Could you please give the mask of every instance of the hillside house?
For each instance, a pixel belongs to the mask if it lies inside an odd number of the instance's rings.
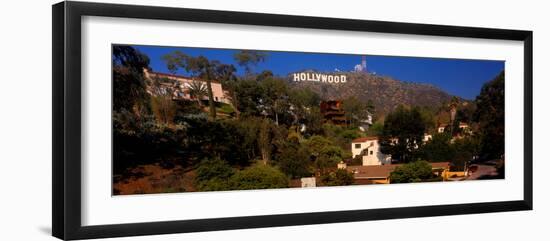
[[[440,124],[437,129],[438,134],[439,133],[441,133],[445,132],[445,130],[448,125],[446,124]]]
[[[187,77],[178,75],[154,72],[144,69],[144,74],[145,78],[151,81],[159,81],[158,86],[148,86],[147,91],[153,95],[170,95],[175,100],[196,100],[196,96],[191,96],[190,91],[192,84],[197,82],[206,88],[208,82]],[[217,81],[211,81],[212,92],[214,101],[228,104],[229,102],[228,93],[223,88],[222,84]],[[201,98],[203,100],[209,100],[207,95]],[[171,81],[164,81],[169,80]]]
[[[390,175],[396,168],[402,164],[375,165],[361,166],[347,166],[346,164],[342,164],[338,166],[339,169],[343,169],[353,174],[355,182],[355,184],[389,184],[391,181]],[[434,163],[430,163],[432,167],[432,171],[435,176],[439,176],[446,180],[449,176],[450,166],[450,162],[438,162]]]
[[[471,134],[471,130],[470,126],[466,123],[464,122],[460,122],[458,126],[464,134],[465,133]],[[445,132],[445,129],[450,125],[448,124],[440,124],[437,129],[438,134],[439,133],[441,133]]]
[[[325,123],[331,123],[335,125],[339,125],[341,126],[346,125],[346,120],[345,113],[342,106],[342,101],[335,100],[331,100],[329,101],[322,101],[320,104],[320,111]]]
[[[362,156],[362,165],[366,166],[373,165],[380,165],[391,164],[391,156],[384,154],[380,152],[380,147],[378,137],[364,137],[358,138],[353,140],[351,144],[352,157]]]
[[[382,165],[391,164],[391,156],[384,154],[380,151],[380,146],[378,137],[371,136],[369,137],[365,137],[359,138],[352,140],[351,146],[352,156],[354,158],[358,156],[362,156],[362,166],[378,165]],[[424,134],[423,141],[426,142],[432,139],[432,135]]]

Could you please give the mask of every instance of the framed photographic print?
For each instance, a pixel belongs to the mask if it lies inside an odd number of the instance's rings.
[[[299,16],[78,2],[68,1],[53,5],[53,236],[63,239],[78,239],[344,222],[524,210],[532,210],[532,31],[526,31]]]

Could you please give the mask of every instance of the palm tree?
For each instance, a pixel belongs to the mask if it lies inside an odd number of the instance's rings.
[[[191,97],[196,99],[200,107],[202,107],[202,103],[201,101],[208,93],[207,87],[200,81],[196,81],[195,79],[189,86],[189,93]]]
[[[206,81],[206,87],[208,99],[210,115],[212,119],[216,119],[216,115],[215,104],[213,98],[213,94],[211,84],[214,74],[215,66],[220,63],[216,61],[209,61],[206,57],[202,56],[194,57],[189,56],[179,51],[174,51],[173,53],[169,54],[163,56],[163,60],[165,61],[169,70],[174,73],[181,68],[185,69],[187,72],[192,73],[197,77],[202,80]]]
[[[455,96],[453,96],[448,106],[450,114],[450,123],[449,123],[451,127],[451,133],[453,133],[453,128],[456,114],[458,105],[459,105],[459,99]]]

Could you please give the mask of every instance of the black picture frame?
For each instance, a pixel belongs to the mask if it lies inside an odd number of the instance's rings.
[[[526,210],[532,210],[533,199],[532,178],[532,99],[533,33],[529,31],[451,26],[390,22],[298,16],[207,10],[80,2],[61,2],[53,6],[53,60],[53,127],[53,156],[52,232],[55,237],[66,240],[191,232],[315,224],[405,218]],[[272,215],[157,222],[141,222],[136,219],[136,223],[92,226],[81,226],[81,87],[81,20],[82,16],[95,16],[184,21],[306,28],[436,36],[444,36],[523,41],[524,45],[524,199],[510,201],[377,209]]]

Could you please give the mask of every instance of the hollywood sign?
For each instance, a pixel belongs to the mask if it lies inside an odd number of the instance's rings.
[[[309,81],[327,83],[346,83],[347,79],[346,75],[323,74],[317,73],[312,73],[308,72],[306,73],[293,73],[293,80],[297,82],[302,81]]]

